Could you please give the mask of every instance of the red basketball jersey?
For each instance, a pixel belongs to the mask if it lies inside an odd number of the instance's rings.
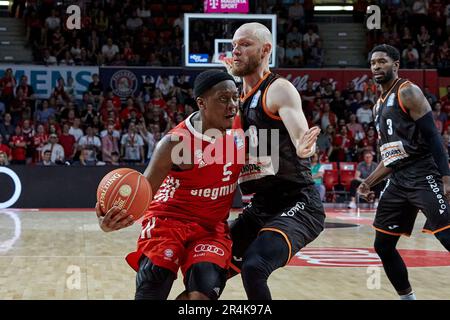
[[[183,163],[193,163],[194,167],[189,170],[179,171],[172,169],[155,195],[145,218],[152,216],[160,216],[171,217],[198,222],[203,225],[214,227],[220,222],[225,222],[228,217],[237,185],[238,176],[243,165],[245,148],[242,131],[230,130],[226,134],[215,139],[196,131],[190,121],[192,115],[169,132],[173,137],[180,138],[183,142],[177,145],[183,148],[182,155],[187,157]]]

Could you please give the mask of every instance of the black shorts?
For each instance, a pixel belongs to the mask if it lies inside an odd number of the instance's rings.
[[[407,188],[388,181],[384,190],[381,195],[375,218],[373,225],[375,229],[386,234],[411,236],[417,214],[420,209],[423,212],[427,219],[423,228],[423,232],[434,234],[445,229],[450,228],[450,218],[449,203],[443,195],[443,187],[441,179],[433,175],[428,175],[427,177],[419,177],[415,188]]]
[[[247,249],[260,232],[267,231],[272,231],[280,233],[284,238],[289,248],[289,257],[286,263],[289,262],[290,258],[302,248],[317,238],[324,228],[325,215],[323,206],[319,194],[313,185],[305,187],[302,187],[284,192],[274,192],[274,194],[255,194],[250,204],[245,207],[243,211],[230,225],[230,230],[233,243],[232,248],[232,264],[240,269],[241,261]]]

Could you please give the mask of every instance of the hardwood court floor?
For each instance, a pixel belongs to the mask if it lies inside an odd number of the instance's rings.
[[[135,273],[124,260],[127,253],[134,250],[140,228],[139,224],[118,232],[104,233],[99,229],[94,211],[85,210],[0,210],[0,299],[134,299]],[[374,233],[370,226],[374,214],[371,210],[361,211],[359,217],[355,211],[326,209],[328,226],[340,227],[344,223],[358,226],[345,228],[328,228],[299,255],[291,259],[291,265],[274,272],[269,280],[273,299],[398,299],[379,264],[377,256],[371,251]],[[399,248],[406,251],[408,265],[419,265],[409,269],[411,283],[419,299],[450,299],[450,256],[433,236],[420,233],[424,218],[420,214],[412,238],[401,238]],[[238,275],[229,281],[221,299],[247,299]],[[179,276],[168,299],[173,299],[182,289],[182,284]],[[433,266],[422,266],[428,260]],[[409,251],[405,249],[425,250],[421,251]]]

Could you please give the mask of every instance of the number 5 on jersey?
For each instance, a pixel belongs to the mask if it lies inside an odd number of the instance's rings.
[[[229,162],[225,164],[223,168],[223,172],[224,178],[222,178],[223,183],[224,182],[229,181],[231,177],[232,171],[229,170],[229,168],[232,164],[232,162]]]

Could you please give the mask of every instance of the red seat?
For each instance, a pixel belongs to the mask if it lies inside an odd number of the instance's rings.
[[[323,179],[323,183],[327,191],[333,191],[335,184],[336,186],[339,182],[339,178],[338,171],[336,170],[325,170],[324,172]]]
[[[355,170],[342,170],[341,168],[340,173],[340,181],[343,186],[344,186],[345,190],[350,191],[351,181],[354,180],[355,174]]]

